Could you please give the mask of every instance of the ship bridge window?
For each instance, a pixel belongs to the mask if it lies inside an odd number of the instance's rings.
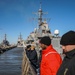
[[[17,42],[20,43],[20,41]]]
[[[9,42],[7,40],[3,40],[3,44],[8,45],[9,45]]]
[[[47,31],[47,33],[52,33],[49,31]]]
[[[42,33],[45,33],[45,30],[42,30]]]

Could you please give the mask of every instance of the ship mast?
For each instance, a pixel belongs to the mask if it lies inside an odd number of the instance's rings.
[[[22,36],[20,32],[20,36],[19,39],[22,40]]]
[[[7,40],[6,37],[8,35],[5,34],[4,38],[5,42]]]
[[[37,15],[38,15],[38,28],[36,30],[36,37],[39,38],[45,35],[48,35],[50,31],[50,35],[51,33],[48,26],[46,22],[46,20],[49,20],[45,18],[43,18],[44,13],[45,14],[47,14],[47,12],[43,12],[42,9],[42,3],[40,1],[40,7],[37,13],[33,13]]]
[[[47,12],[43,12],[42,9],[42,2],[40,2],[40,7],[38,11],[39,12],[33,13],[37,15],[38,15],[38,23],[39,29],[42,23],[43,17],[42,19],[43,14],[47,14]],[[44,19],[46,20],[45,17]]]
[[[40,26],[42,22],[42,18],[43,12],[41,8],[41,1],[40,4],[40,9],[38,11],[38,22],[39,26]]]

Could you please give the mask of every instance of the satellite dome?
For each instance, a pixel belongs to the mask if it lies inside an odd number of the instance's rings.
[[[38,29],[34,28],[34,32],[35,31]]]
[[[56,35],[60,34],[59,33],[59,30],[55,30],[54,33]]]

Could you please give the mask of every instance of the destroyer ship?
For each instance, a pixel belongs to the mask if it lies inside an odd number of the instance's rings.
[[[52,40],[52,44],[55,49],[60,53],[58,54],[62,54],[62,49],[61,48],[60,41],[61,37],[59,35],[59,30],[56,29],[54,32],[54,35],[52,34],[48,24],[46,18],[43,18],[44,13],[41,7],[41,3],[40,2],[40,7],[37,13],[34,13],[38,15],[38,19],[37,17],[38,23],[37,22],[38,27],[33,29],[35,30],[34,31],[33,30],[27,38],[25,42],[26,46],[28,44],[33,44],[37,46],[39,48],[38,46],[39,42],[40,39],[44,36],[49,36]]]
[[[26,47],[24,45],[24,41],[22,37],[21,32],[18,38],[17,45],[17,47],[24,47],[22,46]]]

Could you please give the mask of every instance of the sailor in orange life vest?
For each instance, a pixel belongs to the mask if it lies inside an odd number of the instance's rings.
[[[45,36],[41,38],[40,43],[40,47],[42,48],[41,55],[42,55],[40,65],[40,75],[56,75],[57,71],[60,66],[62,62],[62,59],[59,53],[53,48],[51,44],[51,39],[49,38],[51,37]]]

